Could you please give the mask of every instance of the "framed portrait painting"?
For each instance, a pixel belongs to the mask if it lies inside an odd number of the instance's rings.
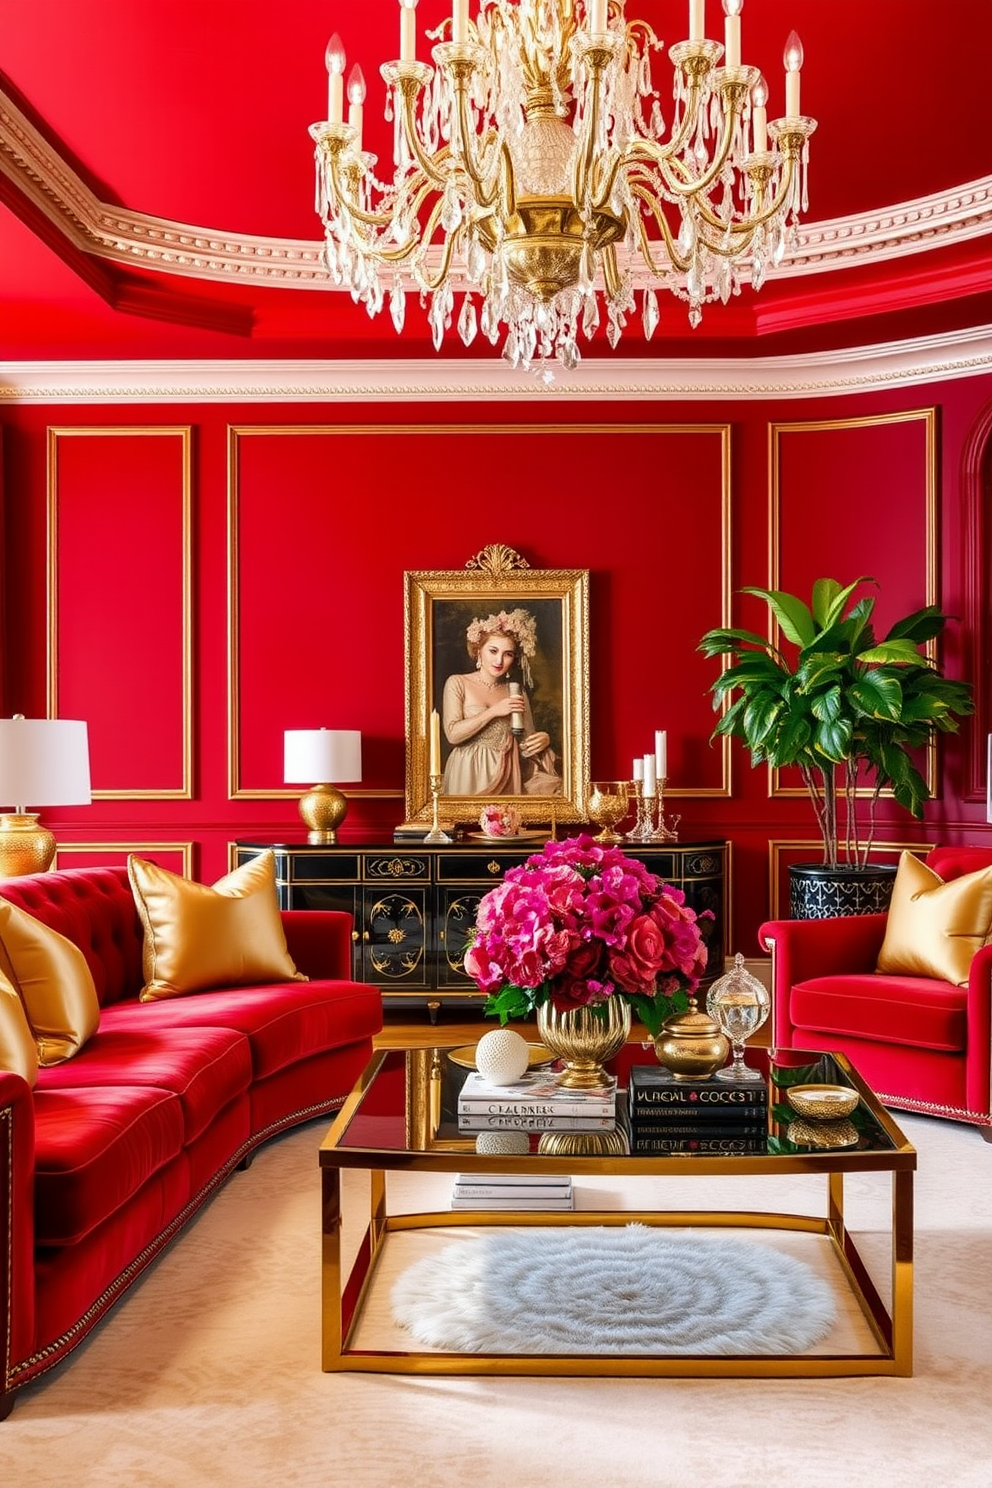
[[[469,561],[465,569],[405,573],[406,807],[408,819],[427,819],[431,812],[431,768],[441,777],[440,815],[455,822],[476,820],[485,801],[497,801],[515,809],[522,823],[585,821],[589,782],[588,643],[588,570],[533,570],[516,552],[501,545],[490,545]]]

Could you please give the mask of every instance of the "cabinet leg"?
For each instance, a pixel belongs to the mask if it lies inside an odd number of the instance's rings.
[[[439,1000],[429,1000],[427,1002],[427,1008],[431,1024],[436,1025],[439,1011],[441,1004]]]

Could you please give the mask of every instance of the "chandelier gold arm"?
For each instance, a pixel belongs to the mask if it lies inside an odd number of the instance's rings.
[[[677,243],[655,197],[631,181],[630,186],[631,194],[645,204],[662,234],[671,263],[679,273],[687,273],[691,262],[688,256],[684,257],[679,253]],[[658,278],[663,277],[665,271],[654,259],[643,216],[639,213],[637,217],[637,227],[642,257],[650,270]]]
[[[737,113],[728,112],[725,118],[720,144],[709,167],[699,176],[691,175],[684,161],[679,157],[673,157],[669,150],[646,138],[636,140],[630,144],[624,158],[631,162],[646,161],[656,166],[673,196],[699,199],[720,175],[730,150],[737,118]]]
[[[605,246],[602,251],[602,263],[607,294],[612,298],[619,294],[622,284],[622,278],[616,258],[615,245],[611,243]]]
[[[436,163],[449,155],[449,147],[445,147],[433,158],[423,150],[415,124],[415,109],[417,97],[423,86],[423,79],[419,73],[411,73],[404,69],[399,72],[398,80],[401,96],[402,120],[404,135],[416,163],[425,177],[440,189],[444,188],[447,178]]]
[[[442,257],[435,276],[432,280],[423,270],[423,258],[415,264],[416,278],[425,290],[433,292],[444,282],[450,271],[455,245],[460,236],[461,230],[446,235],[442,247]],[[426,249],[429,246],[439,222],[443,206],[443,199],[439,198],[434,204],[420,240]]]

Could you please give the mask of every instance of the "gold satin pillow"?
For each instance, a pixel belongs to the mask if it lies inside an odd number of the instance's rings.
[[[986,943],[992,931],[992,866],[945,882],[929,867],[907,850],[901,854],[888,915],[886,932],[876,968],[878,972],[910,974],[932,977],[963,986],[968,982],[971,961],[976,951]]]
[[[21,1075],[31,1087],[36,1084],[38,1068],[38,1050],[18,992],[5,975],[0,974],[0,1069]]]
[[[274,854],[266,851],[210,886],[189,880],[133,855],[128,858],[128,875],[144,930],[142,1002],[229,986],[308,979],[296,970],[288,951],[277,898]]]
[[[37,1047],[39,1064],[46,1066],[61,1063],[78,1052],[99,1024],[100,1008],[92,975],[81,950],[72,942],[15,905],[0,898],[0,967],[18,992]]]

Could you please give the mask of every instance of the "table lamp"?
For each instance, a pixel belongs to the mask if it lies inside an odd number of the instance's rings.
[[[0,815],[0,876],[9,877],[48,871],[55,857],[56,843],[53,833],[38,822],[38,812],[25,810],[27,806],[37,807],[91,804],[91,794],[87,723],[79,721],[55,719],[28,719],[19,714],[9,719],[0,719],[0,801],[12,805],[15,811]]]
[[[285,730],[284,779],[286,784],[316,782],[299,800],[299,813],[308,830],[308,842],[315,844],[334,844],[337,840],[337,831],[347,812],[347,798],[331,781],[361,781],[361,731],[320,728],[313,730]]]

